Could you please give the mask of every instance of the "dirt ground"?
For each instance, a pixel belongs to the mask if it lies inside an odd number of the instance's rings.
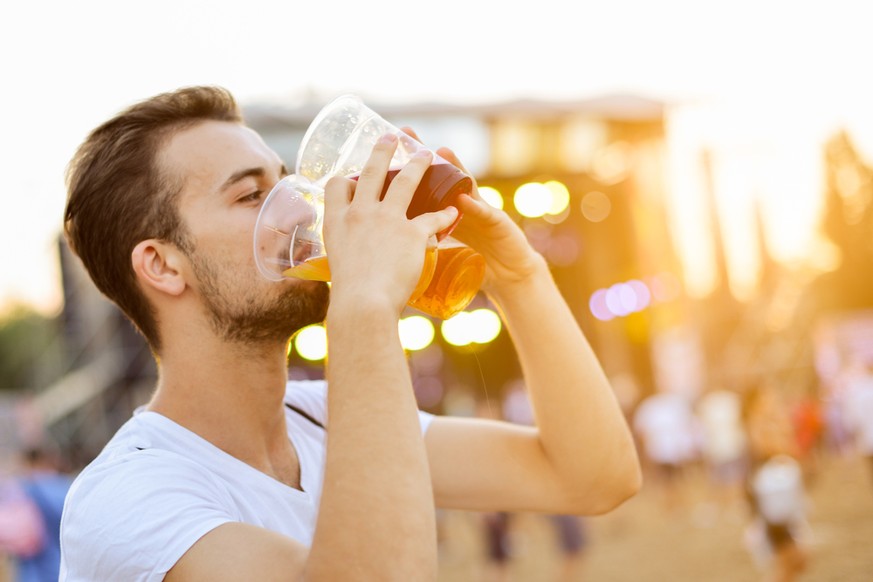
[[[565,573],[551,521],[541,515],[517,514],[510,517],[510,538],[511,558],[502,578],[487,559],[481,515],[467,512],[445,512],[441,514],[440,582],[686,582],[757,582],[765,579],[742,540],[748,516],[744,501],[738,500],[720,512],[703,470],[691,470],[683,484],[682,506],[668,512],[659,490],[650,478],[638,495],[610,514],[583,519],[587,540],[581,560]],[[832,456],[822,459],[809,489],[810,502],[808,547],[810,567],[798,582],[873,582],[873,477],[861,458]],[[0,582],[10,580],[6,562],[0,558]]]
[[[535,581],[658,582],[663,581],[754,582],[766,579],[743,542],[748,519],[747,507],[742,499],[720,506],[703,470],[695,467],[685,476],[680,507],[668,512],[657,485],[648,480],[638,495],[610,514],[583,519],[587,542],[579,564],[569,573],[565,574],[552,523],[541,515],[521,514],[511,515],[510,536],[511,559],[501,576],[487,559],[481,514],[447,511],[440,516],[442,533],[440,582],[522,582]],[[809,498],[808,569],[798,580],[805,582],[873,582],[873,478],[863,460],[853,456],[843,457],[822,457],[808,487]]]

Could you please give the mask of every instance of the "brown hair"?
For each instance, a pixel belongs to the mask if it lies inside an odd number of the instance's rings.
[[[72,250],[78,255],[97,287],[131,319],[155,351],[161,346],[153,309],[138,286],[131,262],[131,251],[140,241],[153,238],[173,243],[184,249],[188,247],[185,228],[178,213],[177,198],[181,185],[161,172],[157,161],[159,148],[174,132],[207,120],[242,122],[240,111],[231,93],[221,87],[189,87],[155,96],[129,107],[91,132],[69,163],[66,176],[68,193],[64,224],[65,236]]]

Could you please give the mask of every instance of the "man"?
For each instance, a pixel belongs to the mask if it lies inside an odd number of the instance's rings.
[[[393,180],[383,200],[379,196],[397,139],[385,136],[375,148],[358,181],[335,177],[326,186],[325,242],[331,262],[330,303],[326,284],[300,280],[271,283],[258,277],[251,249],[254,224],[264,196],[286,172],[280,160],[241,120],[232,96],[220,88],[196,87],[161,95],[137,104],[95,130],[78,151],[68,171],[67,237],[100,289],[128,314],[149,342],[159,364],[159,381],[151,401],[120,430],[100,456],[79,476],[68,497],[62,528],[62,579],[173,580],[434,580],[437,561],[434,507],[605,513],[636,492],[641,482],[633,442],[601,368],[551,278],[546,264],[507,215],[468,195],[457,203],[464,217],[455,234],[486,257],[485,290],[501,309],[518,349],[538,420],[536,428],[474,419],[436,418],[417,413],[408,367],[398,336],[398,318],[419,276],[428,238],[449,226],[458,214],[454,207],[408,220],[404,213],[431,157],[414,158]],[[286,383],[285,344],[297,328],[324,319],[330,340],[325,383]],[[439,150],[455,164],[451,151]]]

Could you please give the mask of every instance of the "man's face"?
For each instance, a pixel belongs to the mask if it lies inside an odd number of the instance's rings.
[[[216,332],[226,339],[246,343],[284,341],[300,327],[323,320],[328,302],[328,287],[323,283],[291,279],[278,283],[268,281],[260,275],[255,265],[252,248],[254,226],[263,201],[277,181],[287,173],[284,164],[253,130],[236,123],[208,121],[176,133],[161,151],[158,162],[171,179],[181,179],[182,188],[178,201],[179,212],[192,246],[187,252],[196,280],[190,284],[199,295]]]

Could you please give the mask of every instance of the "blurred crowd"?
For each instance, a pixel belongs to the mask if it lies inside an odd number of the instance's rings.
[[[73,478],[56,449],[44,443],[23,447],[0,483],[0,563],[0,581],[13,580],[20,582],[42,582],[58,580],[60,561],[59,531],[64,500]]]
[[[740,542],[762,580],[784,582],[804,579],[814,555],[815,532],[810,524],[810,489],[816,485],[825,455],[862,456],[869,467],[870,490],[873,496],[873,364],[854,366],[842,380],[838,388],[824,396],[767,381],[741,390],[715,389],[693,395],[676,392],[660,392],[624,402],[628,421],[636,436],[647,489],[654,492],[665,524],[672,519],[690,519],[704,530],[722,523],[740,524],[743,533]],[[593,536],[589,518],[574,516],[534,516],[525,514],[495,513],[477,515],[483,564],[481,579],[496,582],[524,579],[513,573],[512,562],[524,551],[531,520],[537,520],[553,546],[551,554],[561,561],[548,578],[563,581],[586,580],[586,562]],[[532,412],[521,384],[509,386],[500,401],[492,398],[477,405],[473,414],[525,424],[532,423]],[[706,485],[702,499],[699,491],[691,493],[703,481]]]
[[[744,520],[743,545],[764,580],[789,581],[801,579],[813,556],[809,547],[814,535],[808,519],[808,490],[815,485],[823,453],[863,456],[868,466],[873,496],[873,362],[853,366],[839,386],[825,397],[786,389],[777,383],[763,383],[741,391],[714,389],[695,396],[677,392],[660,392],[624,402],[628,421],[636,436],[647,488],[655,492],[664,519],[691,515],[703,521]],[[56,580],[59,560],[58,531],[64,499],[73,476],[52,446],[40,445],[24,448],[0,481],[0,581],[33,581]],[[511,564],[524,543],[519,531],[533,517],[501,512],[474,515],[480,529],[484,580],[499,582],[510,580]],[[560,581],[586,580],[585,559],[591,536],[588,518],[566,515],[535,516],[549,531],[560,563],[555,567]],[[533,414],[522,382],[508,386],[501,398],[462,402],[449,413],[507,420],[520,424],[533,424]],[[708,488],[704,502],[687,492],[689,472],[705,472]]]

